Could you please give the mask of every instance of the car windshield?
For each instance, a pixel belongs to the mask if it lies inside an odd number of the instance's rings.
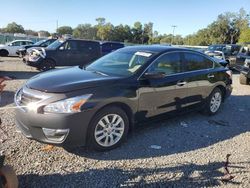
[[[56,49],[65,41],[57,40],[55,41],[48,46],[46,47],[49,49]]]
[[[41,40],[37,42],[33,45],[39,45],[46,41],[47,40]]]
[[[97,60],[88,66],[87,65],[86,70],[93,71],[109,75],[112,74],[125,77],[128,76],[133,75],[136,71],[140,69],[142,65],[144,65],[152,55],[152,53],[144,52],[133,52],[118,51],[111,53]]]

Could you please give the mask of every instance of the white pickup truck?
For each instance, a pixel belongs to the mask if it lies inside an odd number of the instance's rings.
[[[33,44],[34,43],[30,40],[14,40],[14,41],[4,44],[5,45],[0,44],[0,56],[17,56],[17,50],[18,50],[22,47],[24,46]]]

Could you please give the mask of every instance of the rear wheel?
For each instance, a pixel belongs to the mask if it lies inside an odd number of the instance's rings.
[[[9,52],[6,50],[0,50],[0,56],[1,56],[5,57],[9,55]]]
[[[223,97],[222,94],[222,93],[221,89],[217,88],[215,88],[210,95],[204,109],[205,113],[209,115],[213,115],[216,114],[219,110],[221,106]]]
[[[240,78],[239,76],[240,84],[244,85],[248,85],[249,81],[249,80],[244,74],[240,73]]]
[[[95,115],[90,125],[89,134],[89,142],[90,147],[96,150],[103,151],[113,149],[117,147],[126,139],[128,131],[129,125],[129,121],[127,115],[122,109],[118,107],[113,106],[111,107],[107,107],[103,109]]]
[[[45,71],[55,68],[55,62],[51,59],[44,59],[39,68],[39,70]]]
[[[5,188],[18,188],[18,180],[16,175],[12,167],[8,166],[3,166],[0,170],[0,175],[2,186]]]

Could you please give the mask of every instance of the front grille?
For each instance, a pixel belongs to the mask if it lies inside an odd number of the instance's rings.
[[[28,94],[23,92],[22,88],[17,94],[16,97],[16,102],[18,106],[20,106],[24,107],[28,105],[30,103],[32,103],[40,101],[41,99]]]

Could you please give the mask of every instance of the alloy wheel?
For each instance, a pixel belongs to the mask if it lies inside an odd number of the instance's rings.
[[[108,114],[101,118],[99,122],[97,124],[95,128],[94,135],[96,142],[100,145],[104,147],[110,147],[114,145],[121,140],[122,137],[124,133],[125,127],[124,121],[122,117],[120,115],[116,114]]]
[[[215,113],[216,112],[217,112],[220,107],[222,101],[222,97],[220,92],[215,92],[212,98],[211,99],[210,104],[210,108],[211,112]]]

